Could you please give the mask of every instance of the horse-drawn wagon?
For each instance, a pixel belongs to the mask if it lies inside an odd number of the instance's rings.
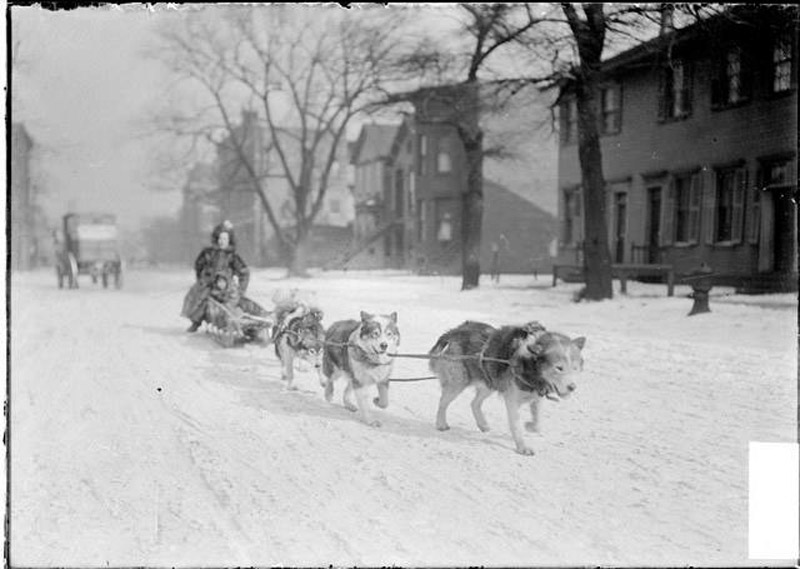
[[[56,270],[59,288],[63,288],[65,280],[69,288],[78,288],[78,275],[90,275],[94,284],[100,280],[105,288],[112,282],[116,288],[122,287],[122,261],[119,251],[116,218],[113,214],[85,214],[69,213],[63,216],[63,230],[57,244],[58,250],[56,256]]]

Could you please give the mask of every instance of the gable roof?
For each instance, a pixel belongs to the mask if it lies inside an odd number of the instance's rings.
[[[392,143],[399,129],[399,125],[373,124],[364,124],[359,135],[354,145],[351,160],[351,164],[363,164],[388,157],[390,155]]]

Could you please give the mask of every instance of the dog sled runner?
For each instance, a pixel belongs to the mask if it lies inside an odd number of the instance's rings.
[[[235,306],[221,302],[212,296],[207,299],[206,320],[209,331],[214,339],[224,347],[229,348],[238,343],[253,341],[266,342],[270,341],[272,327],[274,323],[272,315],[255,302],[249,299],[243,299]]]

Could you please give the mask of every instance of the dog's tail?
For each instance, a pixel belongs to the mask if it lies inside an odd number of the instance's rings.
[[[429,355],[434,356],[440,356],[446,351],[449,346],[449,339],[446,333],[438,339],[436,343],[429,351]],[[437,373],[437,358],[431,358],[428,363],[429,363],[429,368],[435,373]]]

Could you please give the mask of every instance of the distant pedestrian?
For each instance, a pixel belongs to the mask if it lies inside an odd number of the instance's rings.
[[[500,257],[501,249],[505,249],[510,252],[510,248],[508,240],[505,235],[501,233],[498,240],[492,243],[491,247],[492,255],[492,260],[490,277],[493,282],[499,283],[500,277]]]

